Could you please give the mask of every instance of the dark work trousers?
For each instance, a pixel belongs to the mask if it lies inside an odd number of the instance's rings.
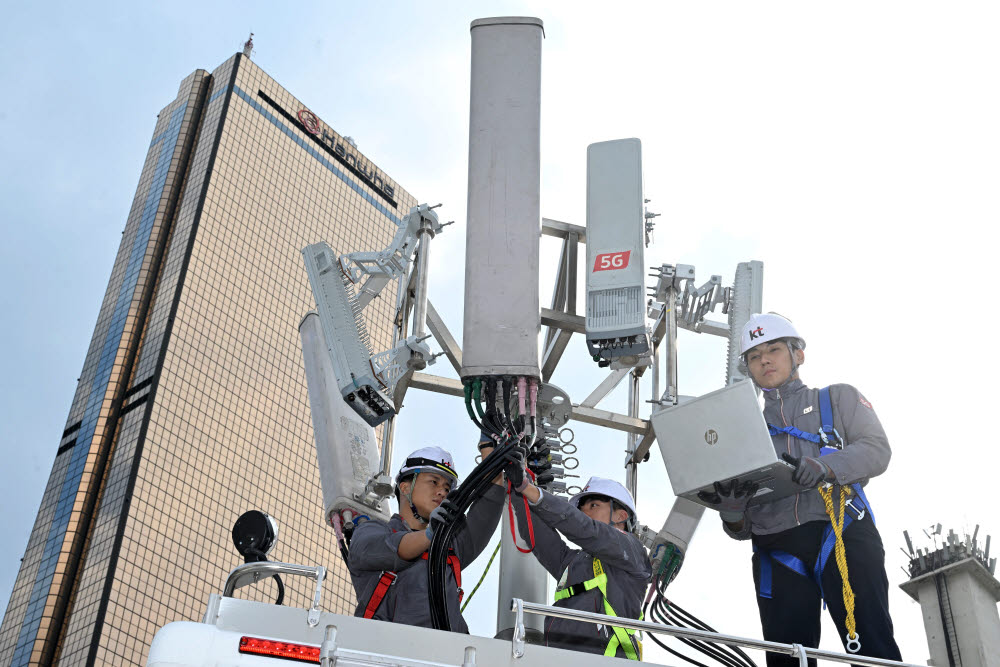
[[[772,559],[772,599],[759,596],[760,562],[764,551],[779,550],[793,555],[802,560],[810,571],[815,565],[821,545],[823,531],[829,522],[813,521],[773,535],[753,536],[754,547],[753,570],[764,640],[817,648],[820,642],[822,601],[819,588],[812,579],[798,574]],[[888,583],[884,567],[884,550],[880,536],[869,516],[852,522],[843,533],[849,580],[855,596],[855,619],[861,645],[860,655],[889,659],[901,660],[900,652],[895,642],[888,604]],[[831,553],[822,575],[822,582],[828,609],[846,649],[846,617],[840,572],[836,562],[835,553]],[[791,656],[767,653],[768,667],[798,667],[798,659]],[[809,665],[814,667],[817,661],[810,659]]]

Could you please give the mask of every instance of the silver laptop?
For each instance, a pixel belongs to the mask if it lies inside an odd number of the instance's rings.
[[[767,502],[800,492],[804,489],[790,478],[795,467],[777,457],[753,385],[748,381],[743,381],[653,414],[651,419],[674,494],[709,507],[713,506],[698,497],[698,491],[714,491],[713,483],[738,478],[741,482],[754,481],[760,486],[750,505]]]

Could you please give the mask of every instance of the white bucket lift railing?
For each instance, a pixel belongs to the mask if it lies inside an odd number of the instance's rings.
[[[922,667],[911,663],[847,654],[805,647],[799,644],[785,644],[706,631],[690,629],[643,621],[534,603],[514,598],[510,609],[515,613],[515,630],[512,642],[512,653],[515,658],[523,657],[525,652],[524,631],[524,617],[525,613],[624,628],[678,637],[710,641],[731,646],[755,649],[794,656],[798,658],[801,666],[806,667],[809,658],[870,667]]]
[[[310,627],[318,625],[321,613],[321,600],[323,583],[326,576],[326,568],[322,566],[308,566],[269,561],[248,563],[234,568],[228,575],[223,592],[223,597],[232,597],[236,589],[246,586],[253,585],[264,579],[282,574],[310,578],[316,582],[312,604],[308,611],[307,622]],[[217,598],[214,594],[203,622],[212,623],[218,612]]]

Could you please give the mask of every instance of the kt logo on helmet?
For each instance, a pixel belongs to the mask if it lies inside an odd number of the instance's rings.
[[[749,332],[750,341],[751,340],[761,337],[764,333],[763,329],[759,326],[758,328]]]

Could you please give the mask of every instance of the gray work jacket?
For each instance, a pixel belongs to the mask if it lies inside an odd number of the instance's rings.
[[[871,405],[857,389],[847,384],[831,385],[830,395],[834,414],[834,427],[844,440],[844,450],[825,455],[821,460],[832,469],[838,485],[863,484],[886,470],[892,454],[886,434]],[[805,489],[798,494],[752,507],[746,512],[743,529],[737,533],[724,524],[725,532],[736,539],[748,539],[752,534],[763,535],[778,533],[811,521],[829,521],[822,498],[815,489]],[[798,379],[793,379],[776,389],[764,392],[765,401],[764,416],[768,423],[779,428],[791,425],[805,432],[818,433],[821,427],[819,390],[807,387]],[[794,456],[819,457],[820,445],[785,434],[777,434],[771,438],[777,454],[788,453]],[[833,498],[839,497],[835,488]]]
[[[373,618],[380,620],[424,627],[432,627],[427,586],[427,561],[419,557],[411,561],[400,558],[398,550],[401,541],[411,530],[397,513],[387,523],[375,520],[361,524],[354,532],[351,542],[348,562],[351,579],[358,601],[355,616],[362,617],[383,572],[390,571],[397,573],[397,579],[389,588]],[[491,484],[488,490],[470,506],[464,528],[453,537],[452,549],[463,568],[475,560],[488,544],[499,522],[505,495],[501,486]],[[447,567],[447,598],[451,629],[456,632],[468,633],[468,627],[461,615],[458,597],[458,588],[451,567]]]
[[[539,503],[531,506],[535,542],[534,555],[546,570],[563,586],[582,583],[594,578],[593,555],[598,557],[607,576],[608,601],[619,617],[638,619],[641,613],[642,602],[652,569],[648,556],[639,539],[608,524],[593,520],[562,498],[543,491]],[[547,645],[565,649],[604,654],[612,635],[607,626],[550,617],[545,618],[545,640]],[[556,602],[555,606],[603,614],[605,610],[601,592],[596,588]],[[512,500],[517,511],[519,531],[523,541],[529,538],[522,498],[513,495]],[[573,549],[565,545],[557,531],[582,549]],[[625,652],[619,647],[616,656],[624,658]]]

